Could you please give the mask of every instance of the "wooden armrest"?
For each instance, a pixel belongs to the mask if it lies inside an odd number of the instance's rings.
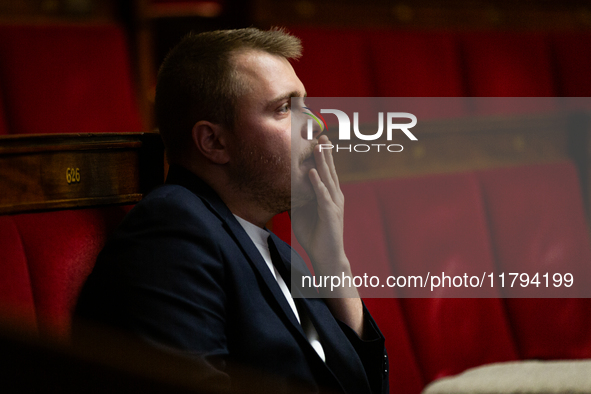
[[[72,208],[116,204],[126,204],[138,202],[149,190],[163,182],[164,177],[163,146],[159,135],[155,133],[106,133],[102,134],[7,135],[0,138],[0,214],[9,214],[43,210]]]

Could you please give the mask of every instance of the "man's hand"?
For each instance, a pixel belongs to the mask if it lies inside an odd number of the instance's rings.
[[[340,187],[332,155],[332,149],[320,150],[320,144],[331,144],[326,136],[320,136],[318,145],[314,149],[316,168],[310,170],[308,175],[315,193],[316,199],[303,206],[292,209],[292,226],[295,236],[310,258],[316,275],[320,276],[345,275],[352,276],[349,262],[345,254],[343,240],[344,216],[344,197]],[[330,290],[325,288],[320,288],[320,294],[325,296],[325,301],[335,317],[350,326],[361,338],[363,331],[363,312],[362,305],[355,287],[342,287],[329,294]]]
[[[308,175],[317,198],[304,206],[292,209],[292,227],[298,241],[306,251],[313,263],[315,269],[325,270],[331,268],[324,266],[336,264],[346,258],[344,254],[343,237],[344,209],[344,197],[340,187],[330,148],[320,152],[320,144],[330,144],[327,136],[322,136],[314,150],[314,156],[317,168],[310,170]]]

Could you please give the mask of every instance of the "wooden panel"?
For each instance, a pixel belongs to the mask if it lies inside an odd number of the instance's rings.
[[[159,18],[184,17],[195,17],[212,18],[220,16],[224,9],[221,1],[196,1],[174,2],[153,2],[147,1],[145,16],[152,19]]]
[[[119,203],[133,203],[139,201],[146,192],[163,181],[163,150],[159,135],[151,133],[128,133],[126,134],[80,134],[4,136],[0,140],[0,214],[50,209],[67,208]]]
[[[538,115],[532,116],[501,118],[494,117],[453,120],[420,122],[411,130],[417,137],[419,141],[411,141],[401,133],[393,135],[393,141],[380,140],[371,142],[382,144],[401,144],[405,149],[399,153],[389,153],[383,146],[378,154],[374,147],[369,153],[351,153],[345,150],[333,151],[340,181],[347,182],[375,179],[444,173],[557,161],[571,158],[570,151],[573,136],[572,123],[567,115]],[[338,142],[337,128],[330,128],[328,135],[334,145],[347,146],[351,143]],[[376,130],[377,126],[369,125],[365,130]]]
[[[0,20],[3,24],[12,22],[19,23],[57,23],[62,22],[95,23],[116,22],[118,19],[116,2],[109,0],[80,0],[76,1],[66,0],[5,0],[0,2]]]
[[[591,29],[591,8],[587,1],[569,0],[559,2],[546,0],[519,2],[507,0],[499,0],[483,2],[471,0],[439,1],[430,0],[410,1],[397,1],[375,0],[366,1],[348,0],[329,0],[313,1],[305,0],[287,1],[255,0],[253,6],[253,20],[263,26],[279,25],[296,26],[308,25],[355,28],[360,27],[393,27],[483,29],[498,28],[502,29],[513,28],[544,29]]]

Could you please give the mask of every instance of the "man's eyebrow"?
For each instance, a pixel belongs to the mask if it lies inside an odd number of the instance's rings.
[[[289,98],[296,97],[307,97],[307,93],[304,93],[303,96],[302,96],[301,92],[297,91],[293,91],[291,92],[283,95],[273,99],[269,101],[268,105],[271,105],[277,102],[289,99]]]

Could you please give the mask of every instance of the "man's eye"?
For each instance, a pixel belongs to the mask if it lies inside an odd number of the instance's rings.
[[[283,105],[278,109],[278,112],[283,113],[288,113],[290,109],[290,107],[288,103],[287,103]]]

